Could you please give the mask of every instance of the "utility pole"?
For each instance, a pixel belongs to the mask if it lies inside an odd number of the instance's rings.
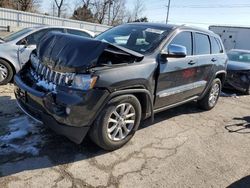
[[[170,6],[171,0],[168,0],[167,12],[166,23],[167,25],[169,17]]]
[[[110,20],[111,14],[110,16],[111,12],[111,5],[113,4],[113,0],[109,0],[108,4],[109,3],[108,7],[109,5],[108,10],[109,8],[108,13],[108,25],[110,25]]]
[[[53,16],[55,16],[55,6],[54,1],[52,6],[54,6],[52,8]]]

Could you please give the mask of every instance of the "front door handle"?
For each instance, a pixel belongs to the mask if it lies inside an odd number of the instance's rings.
[[[197,63],[195,62],[197,61],[191,60],[187,63],[190,65],[193,65]]]
[[[216,62],[218,60],[214,58],[211,59],[212,62]]]

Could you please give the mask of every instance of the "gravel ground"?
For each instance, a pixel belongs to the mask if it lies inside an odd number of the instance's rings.
[[[63,137],[55,134],[41,125],[34,122],[24,115],[16,106],[13,91],[13,85],[0,86],[0,187],[22,187],[97,187],[205,187],[250,187],[250,162],[249,157],[250,149],[249,145],[250,141],[250,107],[249,96],[222,95],[218,104],[213,110],[206,112],[199,110],[194,102],[157,114],[153,125],[149,120],[142,122],[140,129],[132,140],[123,148],[113,152],[105,152],[97,147],[87,139],[80,145],[74,144]]]

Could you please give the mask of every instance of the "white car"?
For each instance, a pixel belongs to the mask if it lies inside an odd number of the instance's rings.
[[[45,34],[51,31],[55,31],[60,32],[72,34],[80,36],[93,38],[95,34],[87,30],[74,28],[55,26],[39,26],[35,27],[31,27],[23,29],[17,32],[11,34],[3,38],[0,38],[0,85],[4,85],[11,81],[15,73],[17,73],[26,62],[28,62],[31,52],[35,49],[37,44]]]

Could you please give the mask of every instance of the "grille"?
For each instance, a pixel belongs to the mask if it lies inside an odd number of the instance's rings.
[[[39,80],[44,81],[48,83],[51,83],[57,85],[71,85],[72,82],[75,76],[75,74],[73,73],[63,73],[57,72],[51,69],[47,66],[44,65],[39,62],[38,62],[35,69],[31,70],[31,73],[36,80]]]

